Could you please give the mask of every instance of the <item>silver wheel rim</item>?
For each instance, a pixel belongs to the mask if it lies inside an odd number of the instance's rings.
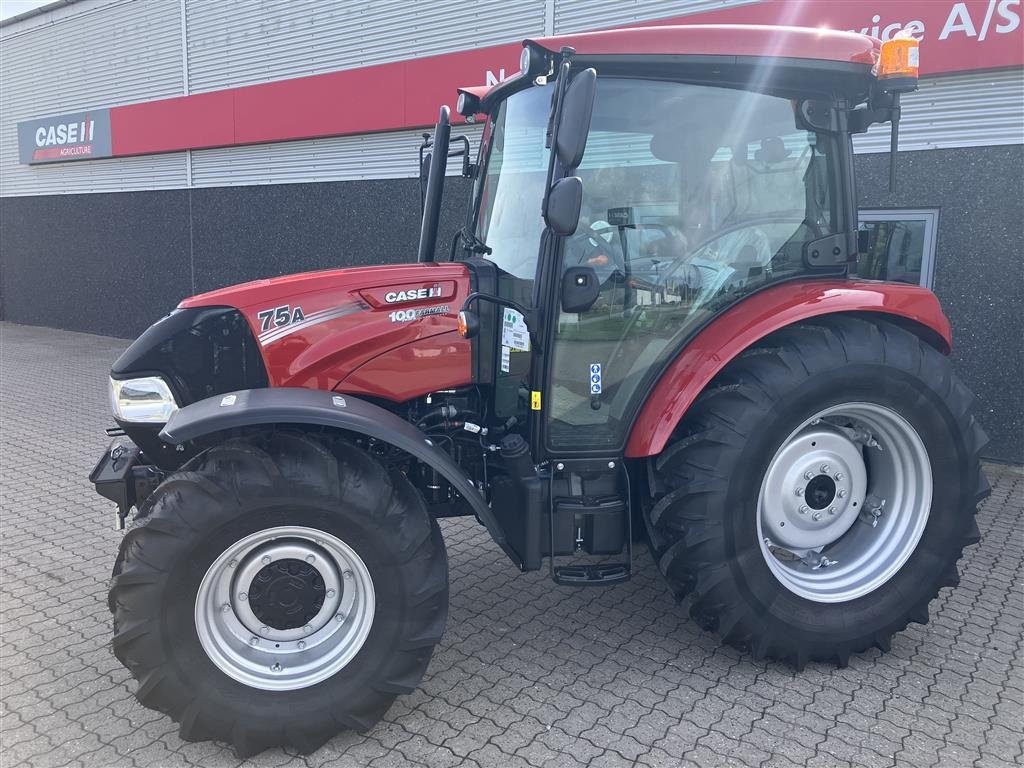
[[[874,403],[852,402],[826,408],[805,421],[783,443],[770,462],[761,485],[758,503],[757,530],[763,557],[776,579],[793,594],[820,603],[846,602],[870,593],[891,579],[914,552],[927,525],[932,499],[932,471],[925,444],[911,424],[892,409]]]
[[[357,553],[342,540],[324,531],[302,526],[282,526],[256,532],[232,544],[214,561],[201,581],[195,605],[195,622],[200,643],[213,663],[228,676],[250,687],[266,690],[292,690],[310,687],[336,674],[355,657],[369,634],[375,611],[374,587],[368,569]],[[284,620],[274,613],[278,627],[266,620],[270,594],[292,614]],[[286,598],[297,594],[293,607]],[[250,601],[250,591],[259,598]],[[289,626],[298,620],[302,626]]]

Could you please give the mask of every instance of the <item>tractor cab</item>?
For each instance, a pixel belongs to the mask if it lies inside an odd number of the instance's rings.
[[[550,494],[550,501],[528,503],[514,493],[492,493],[492,506],[523,568],[537,568],[542,554],[620,552],[630,539],[629,482],[623,459],[647,453],[635,427],[652,390],[683,349],[708,323],[753,294],[809,279],[844,279],[858,252],[850,134],[898,114],[898,92],[914,86],[912,78],[890,88],[878,76],[879,42],[859,34],[788,28],[691,27],[622,30],[524,42],[521,74],[489,90],[462,89],[458,107],[464,118],[485,120],[468,219],[457,258],[470,268],[474,286],[459,315],[463,335],[473,340],[477,382],[489,384],[491,416],[529,426],[507,450],[532,457],[521,478],[509,480],[519,493]],[[431,259],[449,126],[443,109],[427,170],[422,258]],[[556,579],[599,583],[628,577],[629,565],[552,569]]]

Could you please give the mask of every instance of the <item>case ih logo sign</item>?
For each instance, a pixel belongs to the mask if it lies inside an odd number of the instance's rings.
[[[86,112],[74,113],[20,122],[18,126],[19,156],[21,163],[33,164],[112,157],[109,109],[97,109]]]

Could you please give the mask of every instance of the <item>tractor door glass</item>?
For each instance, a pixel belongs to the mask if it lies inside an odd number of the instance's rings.
[[[544,145],[552,88],[547,86],[530,88],[512,96],[503,103],[488,129],[489,138],[485,167],[478,183],[476,235],[493,250],[487,258],[509,275],[532,282],[535,276],[541,236],[544,226],[541,210],[549,153]]]
[[[549,152],[544,145],[551,99],[552,86],[530,88],[507,98],[487,127],[485,164],[476,189],[477,210],[476,233],[493,251],[486,257],[498,267],[498,294],[526,306],[533,304],[533,290],[544,223],[541,212]],[[510,333],[505,328],[521,330],[522,317],[511,308],[501,310],[500,346],[495,374],[494,413],[499,418],[514,416],[524,419],[529,407],[528,382],[532,355],[522,333]]]
[[[549,394],[546,399],[548,447],[555,451],[617,450],[624,444],[634,412],[685,339],[710,318],[763,285],[804,272],[802,253],[804,243],[833,233],[835,217],[830,182],[831,139],[797,128],[793,103],[788,99],[737,90],[659,81],[603,79],[599,83],[590,136],[579,172],[584,184],[583,212],[577,233],[565,241],[563,267],[592,265],[602,285],[600,297],[588,312],[560,316],[556,333]]]

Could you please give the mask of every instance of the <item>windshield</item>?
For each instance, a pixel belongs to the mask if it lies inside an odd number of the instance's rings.
[[[799,128],[791,99],[733,89],[663,81],[603,78],[599,80],[594,116],[583,161],[577,173],[584,181],[583,209],[577,233],[566,243],[566,263],[635,267],[641,276],[663,282],[674,272],[715,271],[724,284],[740,265],[743,271],[755,266],[770,276],[775,268],[799,268],[802,244],[833,232],[828,167],[828,138]],[[489,257],[503,271],[519,279],[534,280],[543,223],[541,209],[548,159],[544,143],[553,85],[519,91],[502,103],[486,130],[484,168],[476,185],[476,235],[494,251]]]
[[[534,278],[541,236],[544,226],[541,210],[548,160],[548,151],[545,147],[545,136],[553,86],[527,88],[504,101],[489,128],[486,168],[479,181],[477,190],[478,208],[476,235],[492,249],[489,259],[508,274],[528,281]]]

